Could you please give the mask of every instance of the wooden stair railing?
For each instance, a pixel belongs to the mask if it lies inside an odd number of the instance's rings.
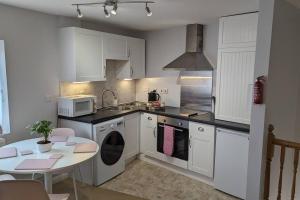
[[[264,194],[264,200],[269,200],[270,186],[270,182],[271,164],[274,154],[274,149],[275,145],[280,146],[281,149],[280,154],[280,171],[279,176],[278,187],[277,200],[281,200],[282,179],[285,156],[286,148],[289,148],[294,149],[294,162],[293,175],[293,179],[291,191],[291,200],[294,200],[295,196],[296,178],[298,166],[299,158],[300,143],[292,142],[275,138],[275,136],[273,133],[274,129],[274,125],[269,125],[268,130],[268,134],[267,153],[266,166],[265,173]]]

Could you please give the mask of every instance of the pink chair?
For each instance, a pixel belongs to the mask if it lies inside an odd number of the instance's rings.
[[[51,136],[75,136],[75,131],[73,129],[69,128],[57,128],[53,129],[53,130],[51,134]]]
[[[40,182],[32,180],[8,180],[4,181],[0,181],[0,199],[3,200],[56,200],[66,200],[69,198],[69,194],[50,194],[48,195],[43,186]]]

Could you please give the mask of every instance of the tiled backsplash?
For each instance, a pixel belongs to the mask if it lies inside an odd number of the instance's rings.
[[[101,82],[79,83],[68,83],[64,82],[60,83],[60,95],[65,96],[83,94],[91,94],[97,96],[97,106],[101,106],[102,103],[101,96],[103,89],[108,89],[112,90],[117,93],[117,98],[118,96],[119,103],[125,103],[135,101],[136,97],[136,84],[135,80],[128,81],[122,80],[117,80],[115,72],[115,67],[113,62],[107,64],[107,70],[106,74],[107,76],[107,81]],[[112,104],[113,96],[109,93],[105,94],[104,102],[105,106]]]

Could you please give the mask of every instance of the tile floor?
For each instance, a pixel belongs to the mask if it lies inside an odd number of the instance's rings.
[[[135,160],[127,167],[125,172],[108,182],[99,187],[103,189],[107,189],[143,198],[150,200],[237,200],[237,198],[232,197],[216,190],[212,187],[208,185],[160,167],[139,160]]]

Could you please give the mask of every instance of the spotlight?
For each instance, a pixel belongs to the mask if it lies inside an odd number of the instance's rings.
[[[104,6],[104,9],[105,17],[108,18],[110,17],[110,14],[106,8],[106,6]]]
[[[83,15],[80,9],[79,8],[78,4],[77,6],[77,10],[76,8],[77,13],[77,17],[80,18],[84,17],[83,16]]]
[[[113,9],[111,10],[111,14],[116,15],[117,15],[117,11],[118,7],[116,2],[113,6]]]
[[[148,3],[146,3],[146,8],[145,8],[147,13],[147,17],[148,15],[149,17],[153,15],[151,14],[153,14],[148,6]]]

